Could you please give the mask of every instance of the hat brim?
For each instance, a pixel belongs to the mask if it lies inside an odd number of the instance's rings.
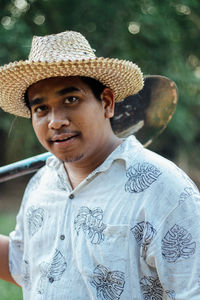
[[[49,62],[38,62],[22,61],[11,63],[0,68],[0,107],[7,112],[21,117],[30,118],[30,112],[25,103],[24,99],[24,95],[28,87],[37,82],[51,77],[66,76],[84,76],[93,78],[98,80],[108,87],[112,89],[114,93],[115,101],[117,102],[131,95],[138,93],[143,88],[143,76],[139,67],[135,64],[129,61],[99,57],[94,59],[69,61]]]

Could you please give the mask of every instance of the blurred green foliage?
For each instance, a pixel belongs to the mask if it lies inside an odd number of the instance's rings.
[[[188,162],[189,166],[195,170],[200,166],[200,151],[198,146],[200,138],[200,129],[198,125],[200,114],[200,45],[199,41],[200,33],[200,2],[193,0],[171,0],[167,1],[151,0],[117,0],[113,1],[105,0],[11,0],[0,0],[0,65],[13,61],[27,58],[30,48],[31,40],[33,35],[42,35],[61,32],[68,29],[78,31],[85,35],[93,48],[97,49],[96,56],[115,57],[131,60],[137,63],[142,69],[144,74],[158,74],[167,76],[176,82],[179,90],[179,102],[177,110],[167,129],[150,148],[173,160],[179,161],[180,157]],[[0,111],[0,136],[1,140],[0,155],[0,163],[2,164],[18,160],[44,151],[37,141],[32,131],[30,120],[19,119]]]
[[[1,297],[0,299],[5,300],[22,300],[22,292],[21,288],[10,283],[2,280],[0,280],[0,285]],[[7,235],[13,230],[14,230],[16,222],[16,214],[14,213],[0,213],[0,230],[1,234],[3,234]]]

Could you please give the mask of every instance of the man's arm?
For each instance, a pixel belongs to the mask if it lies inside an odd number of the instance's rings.
[[[13,283],[17,285],[17,284],[12,277],[9,270],[9,239],[7,236],[1,235],[0,236],[0,278],[6,281]]]
[[[158,230],[148,250],[147,262],[150,266],[153,264],[157,270],[158,278],[155,277],[155,282],[160,281],[160,287],[157,288],[163,288],[163,293],[167,294],[170,299],[195,300],[199,300],[200,280],[200,243],[199,245],[200,237],[200,196],[196,190],[190,186],[186,186],[180,196],[174,198],[174,202],[177,203],[176,207],[171,211],[163,221]],[[144,288],[149,287],[146,282]]]

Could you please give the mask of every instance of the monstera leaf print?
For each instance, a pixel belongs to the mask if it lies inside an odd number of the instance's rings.
[[[51,283],[54,281],[57,281],[61,279],[62,275],[66,269],[66,264],[64,256],[62,255],[60,251],[56,250],[55,254],[54,255],[53,259],[51,263],[50,268],[47,275],[48,278]]]
[[[74,221],[74,227],[78,235],[81,229],[82,229],[85,234],[92,244],[99,244],[104,240],[104,236],[103,232],[106,227],[106,225],[102,222],[103,216],[103,212],[101,208],[95,208],[91,210],[87,207],[83,206],[85,207],[81,207],[79,212]]]
[[[124,278],[125,276],[123,272],[119,271],[111,271],[104,266],[102,265],[98,265],[94,270],[91,282],[91,285],[95,287],[97,292],[97,299],[100,300],[119,300],[122,293],[124,289],[125,282]]]
[[[162,300],[163,298],[163,289],[160,282],[158,277],[146,276],[145,276],[140,280],[140,284],[144,299],[147,300]]]
[[[132,232],[138,245],[142,246],[144,252],[145,251],[147,250],[147,247],[151,242],[156,233],[156,229],[152,226],[150,222],[147,222],[143,221],[138,223],[132,228],[131,227],[131,232]],[[144,253],[143,254],[144,256]]]
[[[184,189],[184,193],[183,191],[180,196],[179,203],[180,204],[187,200],[188,199],[192,196],[197,195],[195,196],[199,196],[199,194],[198,190],[193,188],[194,187],[187,187]]]
[[[175,300],[176,294],[174,290],[166,290],[165,293],[167,294],[170,299]]]
[[[138,193],[142,192],[152,185],[152,183],[156,181],[161,174],[160,170],[157,169],[154,165],[147,163],[139,163],[132,166],[128,169],[126,174],[129,179],[128,180],[125,185],[125,191],[132,193]]]
[[[31,237],[42,227],[44,220],[44,209],[40,208],[37,208],[37,209],[32,206],[30,207],[29,207],[26,214],[28,226],[28,230],[29,234]]]
[[[39,294],[43,294],[44,292],[44,288],[46,280],[48,280],[51,284],[55,281],[59,281],[61,278],[66,269],[67,265],[67,264],[64,257],[59,250],[56,249],[55,253],[51,262],[45,262],[41,263],[40,268],[40,272],[41,274],[40,279],[38,285],[38,292]]]
[[[165,260],[170,263],[173,263],[179,260],[183,259],[187,259],[191,257],[195,252],[196,244],[193,240],[192,242],[192,237],[190,233],[185,229],[182,227],[175,224],[167,233],[163,239],[162,242],[162,255]]]
[[[31,288],[30,273],[30,266],[28,261],[26,260],[25,259],[22,263],[22,278],[23,286],[26,290],[30,290]]]

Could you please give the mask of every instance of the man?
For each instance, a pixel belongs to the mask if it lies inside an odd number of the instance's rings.
[[[8,237],[0,236],[0,278],[22,285],[24,299],[60,299],[76,300],[81,299],[131,300],[154,299],[159,300],[172,299],[199,300],[200,284],[200,234],[198,229],[200,224],[200,210],[199,193],[193,182],[174,164],[146,149],[132,136],[123,141],[115,136],[111,128],[110,119],[114,113],[114,101],[119,101],[129,95],[137,93],[143,87],[143,79],[140,69],[133,63],[112,59],[96,58],[88,43],[82,35],[70,31],[55,35],[34,38],[31,53],[28,61],[10,64],[0,69],[1,92],[0,105],[5,111],[25,117],[31,117],[34,130],[41,144],[55,155],[47,160],[47,164],[31,180],[26,190],[17,220],[16,230]]]

